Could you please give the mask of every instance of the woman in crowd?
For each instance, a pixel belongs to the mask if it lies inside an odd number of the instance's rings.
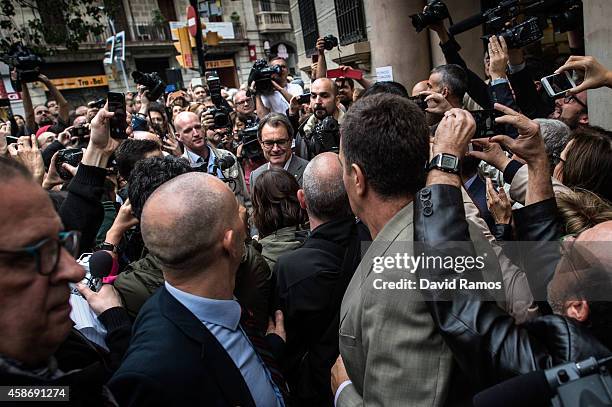
[[[292,175],[283,169],[272,168],[259,176],[252,192],[253,206],[253,222],[259,233],[259,242],[262,247],[262,254],[272,270],[276,261],[281,254],[299,248],[307,235],[302,227],[307,220],[306,212],[301,206],[296,196],[300,186]]]

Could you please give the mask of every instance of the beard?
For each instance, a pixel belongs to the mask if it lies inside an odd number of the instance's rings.
[[[43,118],[42,118],[39,123],[39,127],[40,127],[48,125],[53,125],[54,123],[54,121],[52,117],[48,116]]]

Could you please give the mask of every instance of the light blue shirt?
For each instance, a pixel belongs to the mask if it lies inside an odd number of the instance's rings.
[[[241,314],[241,308],[236,300],[214,300],[187,293],[176,288],[165,282],[165,287],[170,294],[196,316],[216,338],[226,351],[240,371],[246,383],[257,407],[284,407],[284,402],[280,391],[272,380],[270,373],[257,353],[248,338],[239,325]]]
[[[214,172],[215,160],[217,158],[212,149],[207,145],[209,153],[208,161],[207,166],[207,173],[214,175],[221,179],[225,179],[222,172],[218,167],[216,175]],[[186,156],[192,168],[200,166],[205,160],[200,156],[187,148],[185,148]]]
[[[470,178],[465,182],[464,186],[466,190],[470,188],[473,183],[478,175],[479,174],[476,174]]]

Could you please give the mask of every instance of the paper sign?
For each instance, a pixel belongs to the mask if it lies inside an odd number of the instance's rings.
[[[386,66],[384,67],[377,67],[376,70],[377,81],[379,82],[386,81],[393,81],[393,73],[392,66]]]

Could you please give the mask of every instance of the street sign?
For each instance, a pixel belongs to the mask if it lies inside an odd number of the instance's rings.
[[[189,32],[194,38],[197,34],[196,19],[196,15],[197,17],[196,11],[193,6],[188,6],[187,9],[187,17]]]

